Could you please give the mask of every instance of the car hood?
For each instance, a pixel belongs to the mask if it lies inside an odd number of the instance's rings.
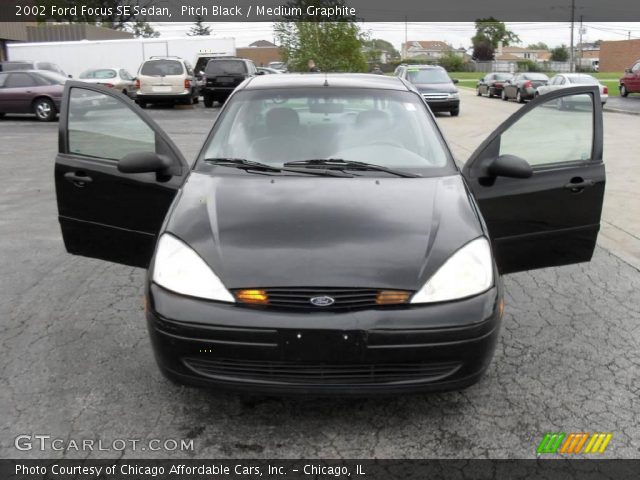
[[[331,178],[327,177],[240,175],[218,176],[193,172],[183,188],[167,221],[166,230],[183,240],[201,255],[228,288],[308,286],[386,288],[416,290],[461,246],[482,234],[481,224],[460,175],[434,178]]]
[[[430,84],[415,84],[416,87],[420,93],[455,93],[458,91],[453,83],[432,83]]]

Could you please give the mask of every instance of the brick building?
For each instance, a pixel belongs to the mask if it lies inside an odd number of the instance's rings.
[[[624,71],[625,68],[629,68],[632,64],[640,58],[640,39],[633,40],[611,41],[603,41],[600,48],[599,65],[599,71],[604,72],[617,72]]]

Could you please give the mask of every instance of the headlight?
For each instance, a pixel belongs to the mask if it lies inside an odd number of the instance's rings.
[[[234,298],[207,264],[196,252],[174,236],[167,234],[163,234],[158,242],[153,269],[153,281],[164,288],[180,294],[225,302],[235,302]]]
[[[459,94],[457,93],[450,93],[448,98],[457,99],[459,98]]]
[[[447,301],[467,297],[481,293],[489,289],[493,283],[493,262],[488,239],[481,237],[470,242],[453,254],[412,298],[410,304]]]

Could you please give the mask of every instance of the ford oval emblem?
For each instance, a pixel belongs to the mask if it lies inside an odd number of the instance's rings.
[[[310,299],[310,303],[316,306],[325,307],[325,306],[329,306],[335,303],[335,302],[334,298],[327,296],[321,296],[317,297],[313,297]]]

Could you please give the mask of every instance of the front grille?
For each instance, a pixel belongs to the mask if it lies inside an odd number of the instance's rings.
[[[375,289],[356,288],[296,287],[279,287],[277,288],[268,288],[262,289],[268,294],[268,304],[263,307],[267,307],[285,309],[292,309],[323,312],[321,311],[349,310],[376,307],[379,307],[376,301],[379,290]],[[319,306],[312,303],[310,299],[320,297],[329,297],[335,301],[332,304]],[[234,290],[234,294],[240,290]]]
[[[202,376],[222,379],[294,384],[378,384],[401,383],[418,383],[438,381],[455,373],[460,367],[461,363],[399,363],[353,364],[296,363],[282,361],[260,361],[221,359],[185,358],[183,363],[195,373]]]
[[[448,94],[422,94],[426,101],[427,100],[445,100],[449,98]]]

